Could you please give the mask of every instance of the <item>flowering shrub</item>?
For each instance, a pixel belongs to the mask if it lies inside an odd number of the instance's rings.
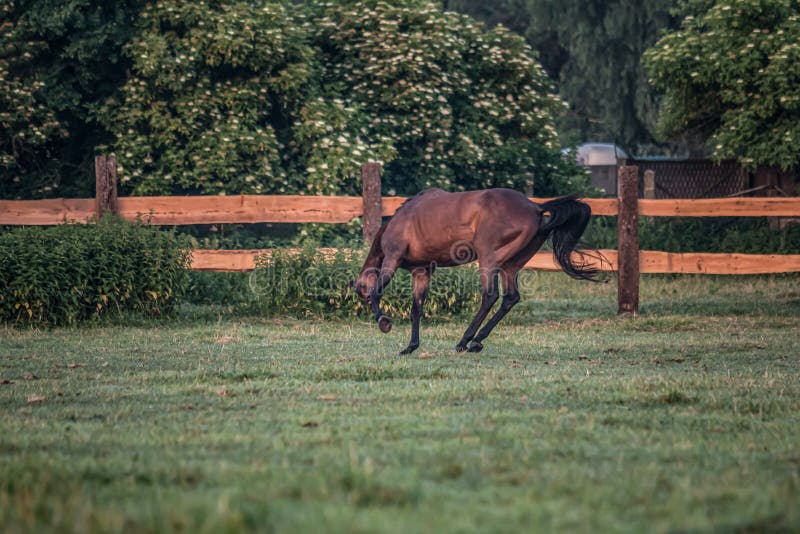
[[[800,5],[794,0],[687,0],[681,3],[681,13],[684,17],[680,30],[665,35],[645,55],[645,64],[655,86],[666,92],[663,109],[660,118],[662,132],[668,135],[694,134],[708,140],[709,151],[718,159],[738,158],[745,166],[778,165],[786,169],[800,166]]]
[[[439,4],[412,0],[389,2],[364,0],[353,2],[309,3],[303,14],[304,24],[321,56],[323,101],[332,101],[349,113],[348,122],[306,139],[305,151],[314,162],[323,161],[325,165],[313,164],[308,174],[326,173],[329,177],[341,154],[327,150],[332,138],[349,144],[350,159],[332,175],[334,180],[346,184],[356,165],[367,158],[385,162],[385,187],[408,194],[432,186],[455,190],[502,186],[524,189],[532,180],[546,184],[559,179],[566,181],[579,173],[562,159],[553,119],[564,107],[528,45],[519,37],[500,27],[488,31],[469,17],[441,10]],[[331,183],[325,193],[342,187]]]
[[[132,74],[118,95],[104,107],[105,124],[117,138],[111,147],[120,157],[120,181],[138,194],[167,194],[176,192],[348,194],[360,191],[360,164],[370,160],[384,163],[386,193],[414,193],[425,187],[437,186],[452,190],[502,186],[524,188],[534,180],[540,193],[569,188],[569,180],[582,174],[562,157],[553,122],[563,106],[524,40],[502,28],[487,31],[467,16],[443,12],[438,4],[407,0],[393,3],[369,1],[327,3],[241,2],[195,2],[173,0],[148,4],[140,16],[139,31],[126,50],[133,64]]]
[[[204,193],[258,193],[279,190],[279,183],[287,184],[287,174],[281,162],[281,129],[292,120],[292,114],[309,81],[312,52],[305,43],[304,33],[293,25],[287,7],[280,2],[198,2],[175,0],[147,4],[140,16],[140,30],[126,49],[133,63],[133,73],[117,97],[108,102],[102,115],[108,129],[117,137],[112,147],[118,153],[120,183],[131,187],[135,194],[168,194],[176,191],[198,191]]]

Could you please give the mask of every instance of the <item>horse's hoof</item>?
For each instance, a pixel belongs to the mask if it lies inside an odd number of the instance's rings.
[[[382,315],[378,320],[378,325],[381,332],[385,333],[389,333],[392,328],[392,321],[388,316]]]
[[[472,352],[475,353],[479,352],[483,349],[483,345],[480,342],[474,341],[469,345],[468,352]]]
[[[467,346],[465,344],[459,343],[455,348],[456,352],[463,352],[467,350]]]
[[[402,355],[406,355],[410,354],[415,351],[418,347],[418,345],[414,346],[409,345],[407,348],[402,350],[399,354]]]

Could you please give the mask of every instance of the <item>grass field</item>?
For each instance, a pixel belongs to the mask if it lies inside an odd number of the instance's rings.
[[[3,532],[94,531],[446,532],[651,531],[800,531],[800,277],[647,277],[643,279],[641,317],[616,318],[614,284],[588,286],[555,274],[537,276],[526,285],[529,295],[488,340],[479,355],[452,352],[466,322],[423,323],[421,348],[410,358],[395,355],[407,343],[408,325],[400,320],[386,337],[368,322],[324,322],[234,317],[209,308],[184,309],[180,318],[164,322],[43,331],[0,329],[0,528]]]

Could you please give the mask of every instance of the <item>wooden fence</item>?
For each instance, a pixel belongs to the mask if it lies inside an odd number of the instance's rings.
[[[83,222],[110,210],[131,221],[141,216],[158,225],[176,225],[234,223],[343,223],[364,216],[364,239],[370,242],[380,226],[382,217],[391,216],[406,198],[380,196],[380,165],[371,163],[362,165],[363,197],[282,195],[196,196],[172,197],[116,197],[116,162],[113,156],[96,158],[96,197],[92,199],[60,199],[25,201],[0,200],[0,225],[52,225],[67,222]],[[638,168],[628,166],[619,168],[619,198],[585,199],[595,215],[618,217],[618,250],[600,250],[606,261],[592,260],[599,269],[619,272],[619,313],[637,313],[639,273],[754,274],[800,272],[800,255],[764,255],[712,253],[672,253],[638,250],[638,216],[702,217],[741,216],[800,217],[800,197],[786,198],[638,199]],[[245,271],[254,269],[256,256],[268,252],[264,250],[195,250],[192,259],[192,269],[207,271]],[[525,267],[540,270],[560,270],[550,252],[539,252]],[[533,198],[537,203],[547,199]]]

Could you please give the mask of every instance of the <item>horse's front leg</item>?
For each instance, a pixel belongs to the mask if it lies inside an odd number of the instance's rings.
[[[380,301],[385,288],[391,280],[395,273],[399,262],[395,259],[391,259],[387,257],[384,260],[377,278],[376,283],[369,295],[369,301],[381,332],[386,333],[390,332],[392,327],[392,322],[391,318],[383,314],[380,308]]]
[[[431,269],[418,268],[412,271],[413,285],[413,292],[411,312],[411,338],[408,347],[400,352],[400,355],[409,354],[418,348],[420,343],[419,332],[420,320],[422,315],[423,307],[429,284],[431,273]]]

